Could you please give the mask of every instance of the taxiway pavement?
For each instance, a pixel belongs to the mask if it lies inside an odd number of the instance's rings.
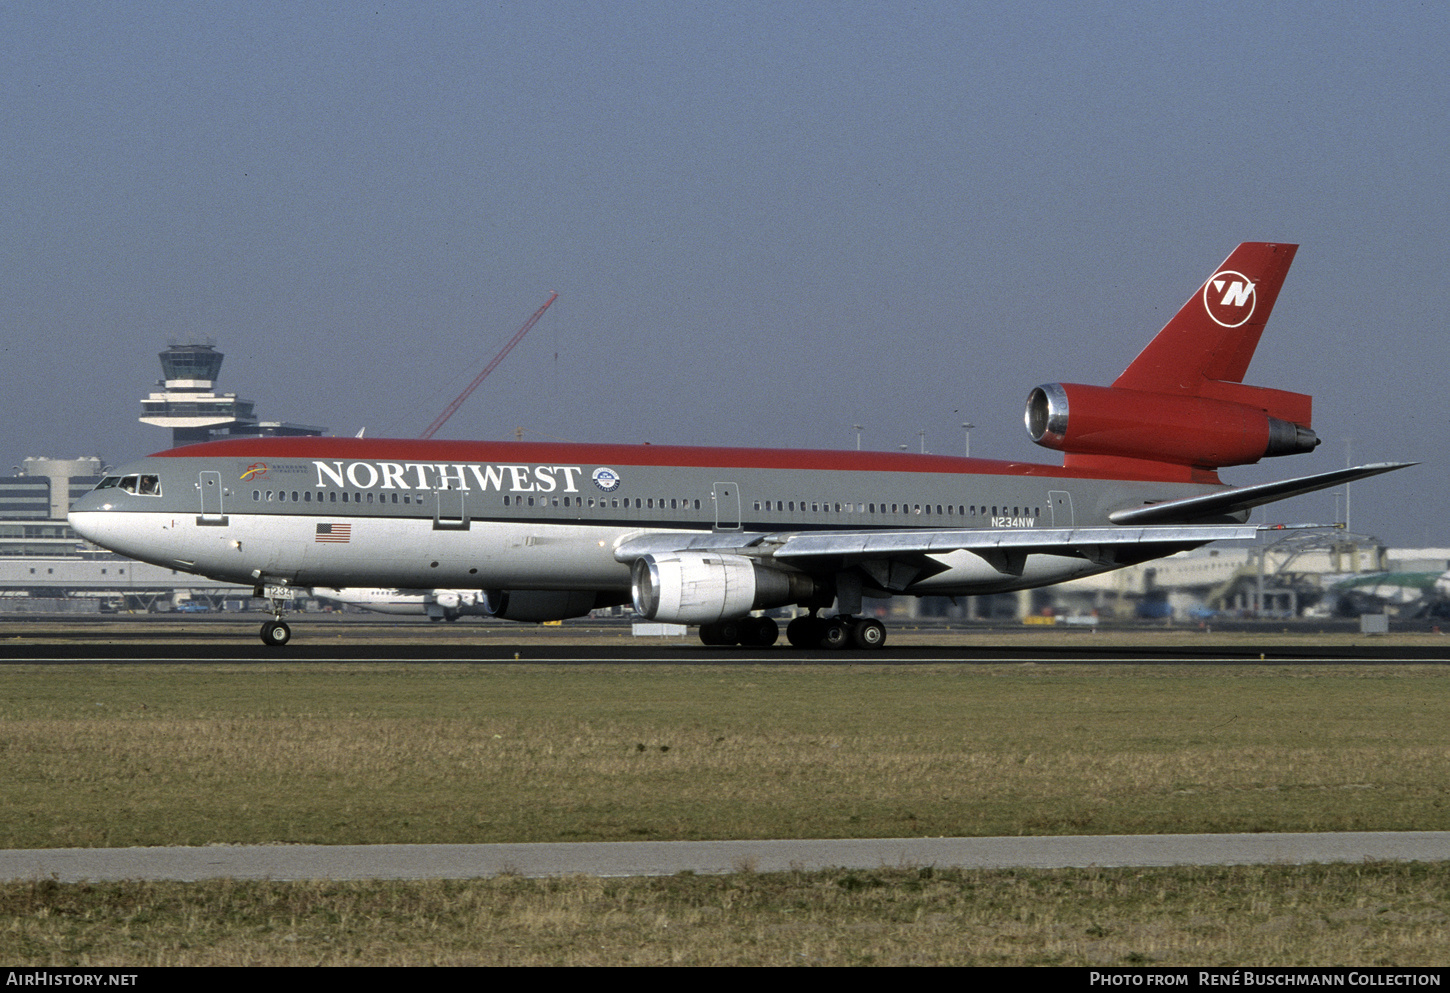
[[[475,879],[509,874],[530,877],[585,875],[604,877],[669,875],[682,872],[706,874],[847,868],[867,870],[885,867],[1056,868],[1319,863],[1377,861],[1441,861],[1450,859],[1450,832],[1353,832],[1321,833],[797,840],[349,846],[290,845],[0,850],[0,881],[197,881],[210,879],[329,880]]]

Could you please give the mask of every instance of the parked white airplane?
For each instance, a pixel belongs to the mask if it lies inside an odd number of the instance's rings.
[[[477,590],[370,588],[347,587],[342,589],[321,587],[312,590],[316,598],[382,613],[401,615],[425,615],[435,621],[443,620],[454,621],[465,615],[492,616],[494,612],[485,609],[485,592]]]

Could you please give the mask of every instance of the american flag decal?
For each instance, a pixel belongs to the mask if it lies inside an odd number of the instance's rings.
[[[328,542],[341,543],[346,543],[350,541],[351,525],[347,523],[320,523],[316,525],[315,542],[320,543]]]

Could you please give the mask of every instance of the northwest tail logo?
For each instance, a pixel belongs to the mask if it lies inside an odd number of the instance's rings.
[[[1212,320],[1225,328],[1236,328],[1248,321],[1254,312],[1256,300],[1255,284],[1241,273],[1225,270],[1213,275],[1204,286],[1203,297],[1206,310]]]

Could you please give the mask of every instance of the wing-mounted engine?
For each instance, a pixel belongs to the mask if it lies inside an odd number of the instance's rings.
[[[754,610],[768,609],[811,600],[817,593],[817,585],[809,576],[768,567],[747,556],[706,551],[683,551],[661,554],[647,554],[636,560],[632,568],[632,592],[635,611],[647,619],[670,623],[707,624],[726,619],[742,617]]]
[[[1209,397],[1059,383],[1036,387],[1029,396],[1024,419],[1030,436],[1039,445],[1073,455],[1122,457],[1208,469],[1255,463],[1262,458],[1311,452],[1320,442],[1307,424],[1275,416],[1262,406]],[[1239,386],[1240,393],[1262,393],[1266,401],[1299,395]]]
[[[485,613],[496,618],[515,621],[540,623],[584,616],[596,608],[616,605],[620,600],[591,591],[507,590],[484,590],[482,594],[481,605]]]

